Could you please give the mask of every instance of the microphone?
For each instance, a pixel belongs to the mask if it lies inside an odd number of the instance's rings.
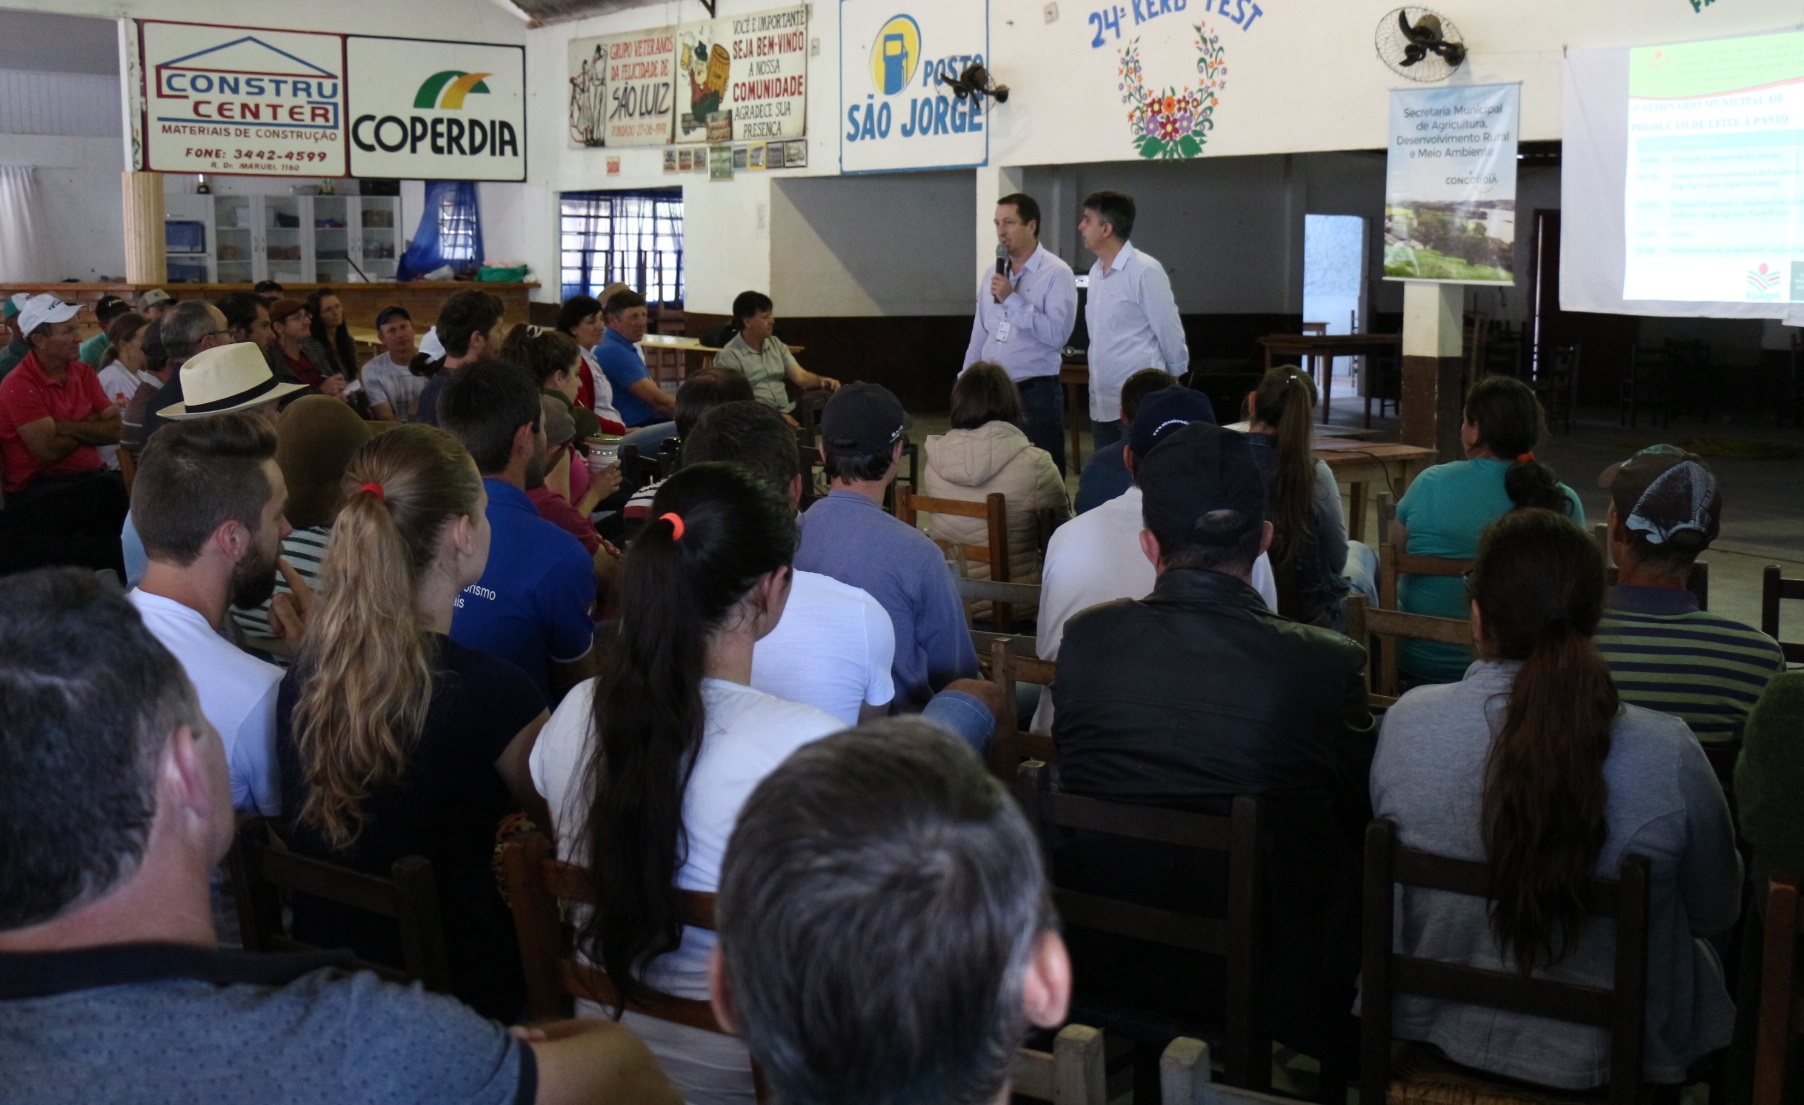
[[[999,243],[996,248],[996,275],[1005,277],[1009,275],[1010,269],[1009,254],[1007,246]],[[994,301],[1000,304],[1001,298],[993,296]]]

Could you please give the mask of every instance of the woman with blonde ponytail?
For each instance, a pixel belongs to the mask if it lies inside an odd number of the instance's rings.
[[[1643,855],[1652,863],[1644,1076],[1653,1083],[1682,1083],[1692,1062],[1729,1042],[1735,1012],[1716,959],[1702,938],[1728,929],[1738,916],[1741,867],[1726,801],[1702,750],[1683,721],[1621,702],[1591,638],[1602,614],[1605,589],[1602,556],[1580,526],[1549,510],[1530,508],[1507,515],[1486,530],[1467,586],[1479,659],[1458,683],[1416,688],[1386,713],[1371,774],[1373,811],[1395,822],[1401,845],[1492,865],[1490,899],[1412,890],[1403,896],[1398,950],[1409,955],[1608,988],[1614,976],[1614,934],[1609,924],[1587,918],[1590,878],[1616,876],[1626,855]],[[1409,995],[1396,1000],[1393,1033],[1436,1045],[1457,1063],[1563,1090],[1590,1089],[1609,1081],[1609,1036],[1604,1030]]]
[[[484,486],[470,457],[455,437],[430,426],[404,423],[359,447],[344,473],[344,499],[321,565],[320,588],[298,656],[279,692],[278,744],[289,845],[299,852],[384,875],[401,856],[416,854],[431,860],[440,900],[454,993],[483,1014],[504,1020],[518,1014],[524,994],[511,920],[489,871],[497,823],[522,807],[544,816],[528,774],[528,757],[548,713],[533,680],[512,664],[459,645],[447,635],[462,591],[482,578],[490,540]],[[398,934],[393,923],[298,896],[293,917],[296,937],[327,946],[350,946],[367,959],[399,963]]]

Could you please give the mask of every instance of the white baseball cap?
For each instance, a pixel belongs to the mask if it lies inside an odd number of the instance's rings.
[[[166,419],[178,420],[243,410],[265,404],[306,388],[302,383],[280,383],[274,376],[262,352],[253,342],[239,342],[211,348],[196,354],[180,367],[180,384],[185,400],[161,408],[158,413]]]
[[[19,332],[27,337],[40,326],[68,321],[76,317],[80,310],[80,305],[65,303],[53,295],[46,293],[29,297],[21,307],[18,318]]]

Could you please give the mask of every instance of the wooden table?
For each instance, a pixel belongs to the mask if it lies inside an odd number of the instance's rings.
[[[638,343],[643,350],[702,354],[700,368],[706,369],[712,366],[715,357],[723,348],[704,345],[696,338],[680,335],[649,333]],[[806,347],[802,345],[789,345],[788,349],[793,353],[803,351]]]
[[[1400,334],[1348,334],[1342,335],[1274,334],[1257,339],[1265,350],[1265,366],[1268,371],[1279,357],[1294,357],[1304,362],[1315,379],[1317,365],[1322,366],[1317,384],[1321,394],[1321,417],[1326,419],[1330,413],[1333,361],[1336,357],[1364,355],[1381,349],[1399,346],[1401,342]]]
[[[1348,499],[1348,536],[1354,540],[1364,540],[1367,484],[1377,482],[1385,489],[1393,489],[1399,501],[1416,474],[1437,462],[1437,450],[1418,446],[1355,440],[1344,438],[1320,438],[1315,441],[1314,455],[1326,463],[1338,482],[1346,487]],[[1385,535],[1377,535],[1381,542]]]

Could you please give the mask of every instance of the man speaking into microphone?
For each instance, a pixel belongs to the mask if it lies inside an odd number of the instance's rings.
[[[963,367],[982,361],[1000,364],[1018,388],[1026,418],[1024,430],[1032,444],[1047,451],[1062,471],[1066,462],[1063,439],[1064,403],[1058,378],[1063,348],[1074,327],[1077,299],[1075,280],[1071,266],[1039,245],[1040,209],[1034,198],[1018,192],[1000,199],[993,219],[998,239],[995,269],[986,266],[980,277],[975,317]]]

